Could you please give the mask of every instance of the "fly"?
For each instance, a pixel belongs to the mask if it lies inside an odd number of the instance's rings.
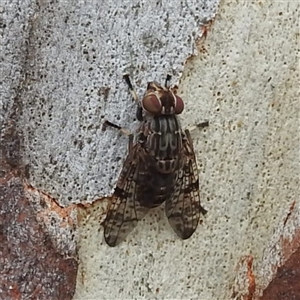
[[[123,75],[133,97],[137,104],[137,119],[141,122],[135,136],[123,128],[108,121],[104,125],[116,128],[129,137],[128,154],[126,158],[111,201],[104,224],[104,237],[107,244],[113,247],[123,241],[136,225],[146,214],[149,210],[160,205],[165,202],[165,210],[169,223],[177,235],[183,239],[188,239],[195,231],[198,225],[201,213],[205,215],[207,211],[200,204],[198,173],[194,149],[189,130],[183,131],[177,117],[184,109],[183,100],[176,94],[176,90],[168,85],[171,77],[167,76],[164,87],[155,82],[149,82],[144,96],[140,101],[132,85],[128,75]],[[201,124],[207,126],[208,122]]]

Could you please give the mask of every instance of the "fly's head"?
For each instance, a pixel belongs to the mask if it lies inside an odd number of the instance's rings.
[[[141,101],[141,105],[144,111],[150,114],[155,116],[162,115],[169,115],[180,114],[184,108],[184,104],[182,99],[174,93],[174,92],[171,88],[165,87],[160,86],[157,82],[149,82],[146,93],[144,97]]]

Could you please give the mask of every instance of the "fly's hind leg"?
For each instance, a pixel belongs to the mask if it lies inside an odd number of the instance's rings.
[[[133,145],[133,134],[127,129],[113,123],[109,121],[105,120],[103,124],[103,129],[104,131],[107,127],[111,127],[116,129],[124,135],[128,137],[129,139],[128,150],[130,151],[132,149]]]

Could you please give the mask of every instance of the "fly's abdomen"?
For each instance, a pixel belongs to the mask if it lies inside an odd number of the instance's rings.
[[[150,168],[147,172],[141,172],[138,174],[137,183],[138,188],[136,192],[137,194],[137,198],[140,203],[142,207],[152,208],[156,207],[160,205],[168,199],[170,198],[174,190],[174,185],[175,175],[174,173],[166,174],[157,172],[156,168],[154,169]]]

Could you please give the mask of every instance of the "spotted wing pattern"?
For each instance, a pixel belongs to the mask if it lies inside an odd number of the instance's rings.
[[[104,237],[107,244],[113,247],[117,245],[126,238],[126,237],[133,229],[136,226],[137,222],[143,218],[149,209],[140,205],[136,198],[137,193],[136,191],[138,187],[136,181],[139,169],[143,163],[141,158],[142,150],[139,144],[136,144],[131,150],[126,159],[114,193],[112,201],[109,207],[107,215],[104,224]]]
[[[183,239],[188,239],[194,232],[197,228],[200,216],[200,213],[205,214],[206,210],[200,205],[199,185],[197,165],[191,138],[188,130],[185,130],[186,139],[184,139],[181,159],[182,165],[179,169],[173,194],[166,202],[165,208],[168,219],[171,226],[178,236]]]

